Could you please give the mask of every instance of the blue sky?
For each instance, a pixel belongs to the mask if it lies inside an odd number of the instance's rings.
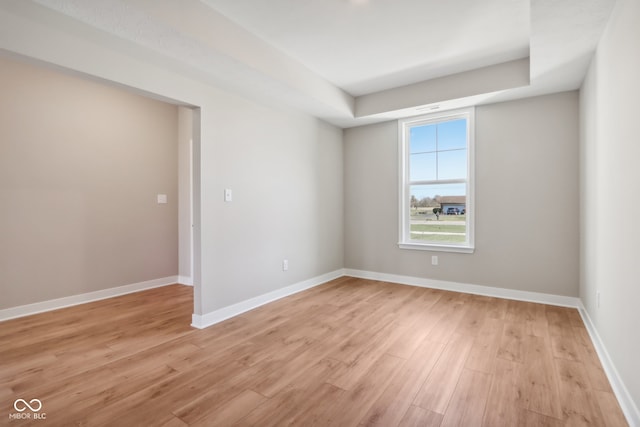
[[[462,183],[456,184],[423,185],[412,185],[410,189],[410,195],[414,196],[419,200],[425,197],[433,198],[436,196],[457,196],[466,194],[466,184]]]
[[[467,174],[466,149],[466,119],[459,119],[449,121],[412,127],[410,131],[410,177],[412,181],[420,180],[465,179]],[[465,184],[447,184],[445,185],[415,185],[411,187],[411,194],[418,198],[451,195],[465,195]]]
[[[436,143],[438,150],[446,150],[466,147],[466,119],[458,119],[445,122],[412,127],[410,131],[410,153],[431,152],[436,150]],[[436,132],[437,134],[437,142],[436,139]]]

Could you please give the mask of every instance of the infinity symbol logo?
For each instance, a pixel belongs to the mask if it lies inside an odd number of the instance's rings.
[[[39,412],[42,407],[42,402],[38,399],[32,399],[28,402],[23,399],[17,399],[14,403],[14,409],[19,412],[23,412],[28,408],[33,412]]]

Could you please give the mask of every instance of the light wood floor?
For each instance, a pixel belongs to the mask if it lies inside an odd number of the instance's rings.
[[[267,305],[204,330],[191,329],[192,288],[176,285],[0,323],[0,425],[87,426],[347,426],[562,426],[566,425],[625,426],[625,421],[576,310],[349,278],[343,278]],[[47,421],[7,420],[17,398],[41,400]]]

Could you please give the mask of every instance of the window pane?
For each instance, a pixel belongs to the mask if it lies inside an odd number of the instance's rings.
[[[437,196],[443,197],[456,196],[466,196],[466,184],[462,183],[456,183],[454,184],[442,184],[420,185],[410,185],[410,195],[418,198],[419,199],[426,197],[434,198]]]
[[[435,185],[410,185],[410,240],[443,244],[457,244],[466,242],[466,184],[439,184]],[[443,209],[441,211],[433,212],[437,208]]]
[[[465,179],[467,175],[467,150],[454,150],[450,151],[438,152],[438,175],[437,179],[441,180],[446,179]]]
[[[453,149],[466,148],[467,138],[467,123],[466,119],[458,119],[437,124],[437,134],[438,150],[448,150]]]
[[[410,154],[410,181],[429,180],[436,180],[436,160],[437,158],[436,153],[428,153],[424,154]]]
[[[422,126],[410,127],[410,153],[415,153],[432,152],[436,150],[436,125],[426,125]]]

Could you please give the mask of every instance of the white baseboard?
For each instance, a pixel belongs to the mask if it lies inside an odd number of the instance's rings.
[[[406,276],[367,271],[349,269],[345,269],[345,275],[366,279],[383,281],[414,286],[431,288],[466,293],[507,299],[546,304],[565,307],[578,308],[580,302],[579,298],[566,296],[501,288],[470,284]]]
[[[446,290],[508,299],[540,303],[544,304],[577,308],[593,343],[613,390],[630,427],[640,427],[640,412],[630,395],[615,367],[587,312],[579,298],[532,292],[452,282],[398,275],[350,269],[344,269],[345,275],[366,279],[383,281],[408,285]]]
[[[607,377],[630,427],[640,427],[640,411],[636,405],[617,370],[587,311],[581,300],[578,309],[584,323],[591,339]]]
[[[265,304],[327,282],[345,275],[360,278],[384,281],[415,286],[446,290],[524,301],[576,308],[578,307],[579,299],[575,297],[571,297],[540,293],[523,291],[444,281],[350,269],[341,269],[256,297],[220,309],[203,315],[192,314],[192,326],[202,329]]]
[[[191,276],[184,276],[180,275],[176,277],[179,284],[187,285],[189,286],[193,286],[193,280]]]
[[[58,309],[94,301],[113,297],[149,289],[177,283],[178,276],[170,276],[163,278],[155,279],[123,286],[101,290],[93,292],[75,295],[36,303],[9,308],[0,310],[0,321],[26,316]]]
[[[201,315],[192,314],[192,326],[197,328],[202,329],[263,305],[308,289],[338,278],[345,275],[344,270],[340,269],[335,271],[318,276],[250,299]]]

